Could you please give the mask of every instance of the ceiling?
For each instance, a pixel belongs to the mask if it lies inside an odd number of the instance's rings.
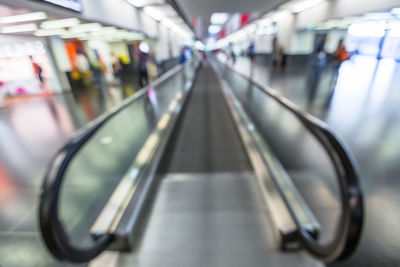
[[[218,12],[226,12],[230,13],[241,12],[250,13],[257,12],[262,13],[270,10],[275,8],[281,4],[288,1],[286,0],[175,0],[183,10],[189,18],[196,16],[209,16],[213,13]]]
[[[210,16],[214,13],[218,12],[231,13],[231,14],[239,12],[244,13],[250,13],[256,17],[260,15],[276,8],[289,0],[175,0],[175,1],[186,15],[186,17],[190,19],[194,17],[198,17],[197,23],[200,25],[196,29],[197,34],[200,39],[204,40],[208,35],[208,28],[210,24]]]

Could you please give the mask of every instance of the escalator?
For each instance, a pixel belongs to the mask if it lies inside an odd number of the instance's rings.
[[[316,266],[349,257],[356,249],[362,226],[362,198],[356,170],[349,154],[333,134],[317,121],[307,118],[292,107],[283,106],[295,115],[304,126],[325,148],[338,177],[342,210],[332,238],[320,243],[324,228],[319,224],[318,212],[301,193],[273,152],[256,122],[249,117],[245,101],[230,87],[227,75],[233,73],[226,67],[212,59],[201,64],[195,60],[175,68],[153,84],[143,89],[133,97],[80,132],[58,153],[50,167],[42,188],[39,217],[43,239],[50,252],[62,262],[86,263],[92,261],[91,266]],[[269,98],[275,97],[263,92]]]

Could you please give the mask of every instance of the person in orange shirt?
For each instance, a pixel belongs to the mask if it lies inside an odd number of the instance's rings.
[[[334,54],[334,58],[337,63],[338,68],[342,63],[350,58],[350,56],[346,49],[344,45],[344,40],[342,39],[339,40],[338,46]]]

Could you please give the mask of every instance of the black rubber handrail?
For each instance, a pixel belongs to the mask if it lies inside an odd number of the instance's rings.
[[[325,149],[333,164],[338,180],[341,196],[341,202],[342,214],[336,229],[336,234],[334,239],[328,244],[320,244],[317,239],[310,234],[307,230],[303,228],[300,222],[296,220],[296,217],[290,207],[288,207],[294,218],[299,230],[298,235],[306,249],[314,256],[326,262],[331,262],[348,258],[354,253],[359,243],[362,233],[364,213],[363,195],[358,172],[355,161],[349,151],[343,143],[324,122],[308,113],[302,111],[294,104],[284,97],[279,95],[265,86],[255,81],[250,77],[221,62],[223,64],[253,84],[296,116],[308,130],[312,133]]]
[[[113,242],[113,237],[110,233],[97,237],[92,247],[84,248],[78,247],[72,243],[60,219],[58,210],[60,193],[65,173],[69,165],[74,157],[92,136],[104,125],[115,116],[140,98],[147,92],[149,88],[154,87],[167,80],[183,68],[180,64],[166,73],[148,86],[141,89],[131,97],[123,101],[120,105],[101,116],[95,120],[69,140],[59,151],[53,159],[47,171],[41,188],[39,208],[39,224],[42,236],[48,249],[57,259],[67,261],[79,263],[92,260],[105,250]]]

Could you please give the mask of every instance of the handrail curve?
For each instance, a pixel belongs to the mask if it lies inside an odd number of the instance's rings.
[[[132,96],[124,100],[117,106],[99,117],[90,123],[84,128],[75,134],[56,154],[49,166],[42,184],[40,193],[39,212],[39,225],[42,237],[48,249],[57,259],[65,261],[80,263],[92,260],[105,250],[113,242],[113,237],[110,233],[97,237],[94,244],[90,247],[86,248],[81,248],[72,243],[59,217],[58,209],[60,193],[65,173],[73,158],[93,135],[104,125],[115,116],[143,96],[150,88],[155,87],[168,79],[183,69],[183,65],[178,65],[147,86],[141,89]]]
[[[319,244],[316,238],[309,233],[299,222],[290,207],[292,215],[299,230],[298,235],[304,247],[314,256],[326,262],[332,262],[347,259],[354,253],[358,246],[362,234],[364,214],[363,195],[360,179],[359,171],[352,155],[343,142],[334,133],[327,124],[314,116],[301,110],[294,104],[286,98],[280,95],[270,88],[252,79],[251,77],[216,59],[220,63],[229,68],[247,80],[273,99],[297,117],[302,123],[320,143],[326,151],[333,164],[338,180],[341,197],[341,204],[342,212],[339,223],[337,225],[335,238],[328,244]]]

